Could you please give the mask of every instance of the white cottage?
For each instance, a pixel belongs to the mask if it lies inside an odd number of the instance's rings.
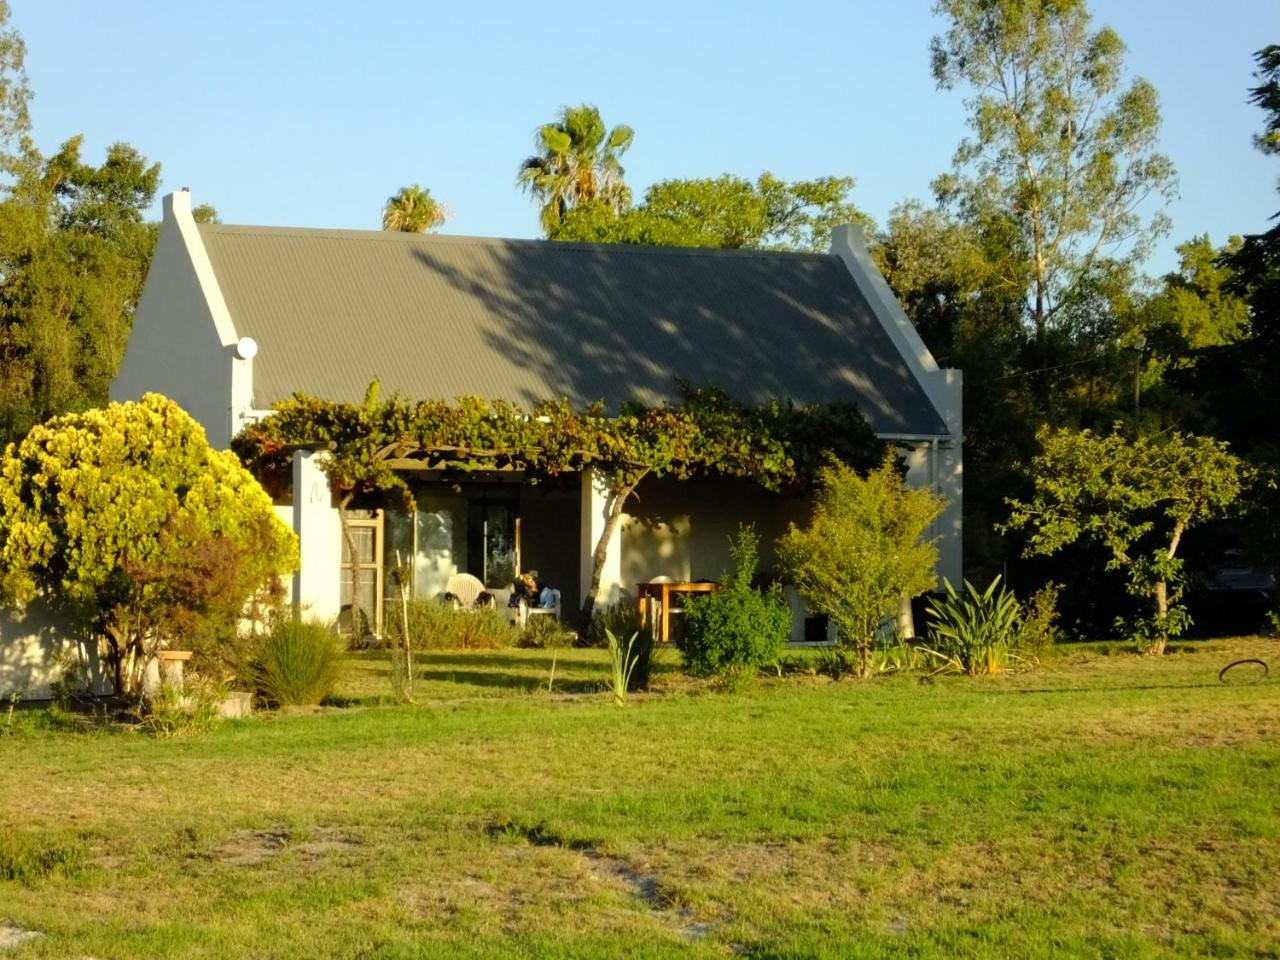
[[[906,452],[910,483],[936,487],[950,502],[935,531],[941,547],[940,574],[958,582],[961,573],[962,407],[960,370],[939,369],[877,270],[855,225],[836,229],[829,254],[634,247],[355,231],[196,224],[188,191],[167,195],[157,247],[112,399],[129,401],[151,390],[173,397],[203,425],[212,444],[224,448],[241,428],[296,391],[334,400],[358,401],[372,380],[410,397],[482,396],[525,404],[563,397],[576,404],[674,400],[677,379],[720,388],[743,401],[854,402],[878,434]],[[412,558],[414,594],[435,596],[452,573],[466,571],[501,589],[516,569],[537,569],[568,596],[584,596],[605,515],[604,497],[589,474],[558,484],[525,485],[517,473],[457,485],[426,474],[416,479],[419,509],[410,514],[379,503],[358,511],[356,557],[346,554],[330,492],[314,451],[297,452],[289,498],[277,507],[302,539],[302,569],[293,582],[292,601],[318,617],[333,617],[352,604],[381,611],[384,573],[397,554]],[[633,594],[637,583],[663,575],[679,580],[718,578],[727,566],[727,539],[741,521],[754,522],[764,537],[766,567],[771,541],[805,506],[741,482],[648,482],[610,544],[601,593],[606,602]],[[0,623],[1,670],[14,674],[16,625]],[[803,613],[798,609],[794,638],[804,636]]]

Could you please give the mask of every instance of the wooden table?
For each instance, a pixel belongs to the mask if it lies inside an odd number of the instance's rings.
[[[642,582],[637,584],[637,598],[642,626],[647,624],[647,599],[657,599],[661,605],[660,630],[657,638],[660,643],[667,643],[670,639],[670,625],[669,616],[671,595],[675,593],[693,594],[715,592],[722,588],[718,582]]]

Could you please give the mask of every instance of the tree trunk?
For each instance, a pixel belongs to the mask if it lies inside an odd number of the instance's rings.
[[[875,640],[875,631],[865,636],[858,652],[859,659],[858,674],[858,679],[865,680],[872,678],[875,673],[873,661],[873,652]]]
[[[408,702],[414,703],[414,664],[408,612],[409,598],[409,587],[407,579],[408,565],[404,564],[399,550],[396,552],[397,561],[403,632],[405,681],[404,691]]]
[[[123,699],[125,695],[124,672],[123,658],[124,652],[121,645],[115,636],[109,635],[107,639],[108,656],[111,662],[113,674],[113,692],[116,698]]]
[[[1054,379],[1053,362],[1050,352],[1047,324],[1047,283],[1037,275],[1033,317],[1034,328],[1032,369],[1037,372],[1031,379],[1031,393],[1040,405],[1043,415],[1050,426],[1057,426],[1056,409],[1053,388]]]
[[[589,630],[596,605],[604,567],[608,554],[608,546],[621,519],[626,500],[634,493],[642,476],[633,483],[614,490],[609,506],[609,512],[604,529],[594,548],[592,559],[592,579],[580,613],[581,621],[581,630]]]
[[[104,630],[108,657],[113,680],[113,692],[116,699],[136,703],[140,700],[142,673],[147,665],[144,659],[145,648],[143,642],[130,630],[122,627],[117,623],[108,623]]]
[[[1148,652],[1153,655],[1162,655],[1167,644],[1168,590],[1168,582],[1163,578],[1156,581],[1154,585],[1154,595],[1156,610],[1156,637]],[[1185,524],[1180,522],[1175,525],[1166,555],[1169,560],[1173,560],[1185,530]]]
[[[1163,655],[1167,641],[1168,589],[1166,581],[1162,579],[1155,581],[1154,590],[1156,610],[1156,630],[1154,639],[1146,653],[1155,656]]]

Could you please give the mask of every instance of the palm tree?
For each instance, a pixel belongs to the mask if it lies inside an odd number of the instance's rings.
[[[595,201],[604,202],[616,212],[623,212],[630,206],[631,192],[623,180],[624,171],[619,158],[630,146],[634,137],[633,129],[621,124],[608,131],[597,107],[584,104],[576,107],[562,107],[557,121],[540,127],[535,138],[538,154],[527,158],[519,168],[518,183],[543,204],[539,218],[548,235],[561,223],[566,212],[575,205]]]
[[[448,211],[431,196],[429,190],[414,184],[400,190],[388,199],[384,208],[382,221],[384,230],[414,233],[426,233],[442,225],[447,219]]]

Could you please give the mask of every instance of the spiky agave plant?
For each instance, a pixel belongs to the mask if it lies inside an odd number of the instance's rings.
[[[931,619],[929,630],[930,646],[921,648],[925,654],[941,664],[942,669],[977,675],[998,673],[1008,664],[1019,637],[1022,615],[1021,605],[1013,593],[1000,586],[1000,577],[996,576],[985,590],[980,591],[966,579],[963,593],[958,593],[950,583],[944,580],[945,597],[929,599],[928,613]]]

